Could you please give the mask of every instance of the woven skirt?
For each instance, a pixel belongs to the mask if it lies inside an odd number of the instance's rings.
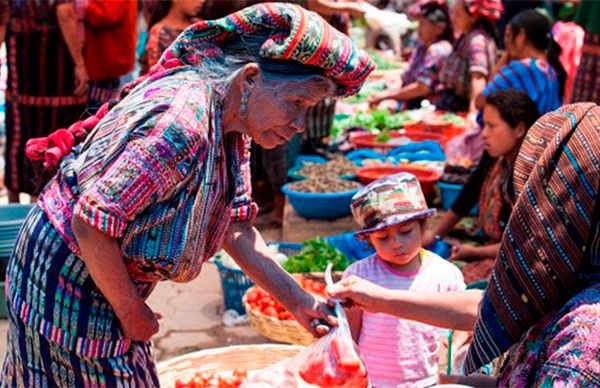
[[[148,387],[159,386],[151,343],[130,341],[122,337],[119,325],[110,306],[94,285],[82,261],[72,253],[39,207],[35,206],[29,214],[19,234],[8,266],[6,287],[9,321],[6,356],[0,377],[0,387],[105,387],[122,386]]]
[[[575,78],[571,98],[571,103],[580,102],[592,102],[600,104],[600,36],[586,31],[584,42],[583,50],[579,67]]]

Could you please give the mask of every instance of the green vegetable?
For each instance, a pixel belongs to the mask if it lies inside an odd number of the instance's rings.
[[[392,63],[385,59],[374,51],[372,50],[367,50],[368,54],[372,58],[376,65],[376,69],[379,70],[388,70],[397,69],[401,67],[400,65],[393,63]]]
[[[288,260],[283,266],[288,272],[293,273],[320,272],[324,271],[329,261],[333,264],[333,271],[344,271],[350,263],[343,253],[329,244],[323,238],[317,238],[309,240],[303,243],[303,249],[296,255],[290,256]]]
[[[392,113],[387,110],[381,110],[370,113],[361,112],[351,117],[338,120],[334,120],[331,131],[332,138],[335,137],[343,133],[345,129],[353,127],[359,127],[375,133],[385,130],[402,128],[405,123],[413,121],[412,115],[408,112]]]
[[[461,125],[465,124],[465,120],[461,117],[455,114],[451,113],[446,113],[440,116],[440,120],[444,121],[445,122],[449,122],[454,124]]]
[[[384,143],[388,142],[391,138],[390,134],[389,134],[388,130],[383,130],[375,139],[376,142],[380,142]]]

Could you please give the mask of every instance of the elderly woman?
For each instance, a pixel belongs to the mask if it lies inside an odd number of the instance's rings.
[[[358,278],[350,278],[328,290],[332,297],[348,298],[360,307],[440,326],[474,331],[474,339],[466,359],[465,372],[470,373],[508,350],[508,357],[496,381],[473,381],[474,376],[455,378],[453,382],[483,386],[496,385],[514,387],[545,386],[600,386],[600,362],[597,355],[600,350],[600,251],[600,144],[597,140],[600,107],[588,103],[566,106],[541,118],[528,132],[515,165],[513,177],[515,194],[519,195],[502,241],[501,249],[486,292],[472,291],[449,293],[445,295],[386,290]]]
[[[250,223],[257,210],[250,197],[249,139],[270,149],[302,131],[307,108],[328,96],[355,93],[374,66],[368,56],[315,14],[293,5],[269,3],[248,8],[217,21],[200,21],[183,32],[148,75],[125,87],[112,110],[105,106],[93,117],[28,145],[28,154],[35,159],[44,158],[48,165],[56,162],[88,130],[93,129],[82,144],[73,148],[60,163],[60,171],[46,187],[22,229],[7,271],[7,293],[10,318],[7,355],[0,380],[6,385],[45,385],[54,386],[119,385],[158,386],[150,339],[159,329],[157,317],[144,302],[158,280],[189,281],[198,276],[204,262],[223,246],[254,281],[264,287],[297,317],[298,321],[315,335],[324,334],[328,328],[320,323],[324,319],[332,323],[327,306],[306,293],[272,258],[258,231]]]

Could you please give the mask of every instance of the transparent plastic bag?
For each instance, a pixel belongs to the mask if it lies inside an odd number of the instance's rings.
[[[359,354],[358,349],[352,338],[347,318],[340,304],[336,303],[335,311],[338,319],[338,326],[334,328],[325,336],[313,343],[295,357],[279,363],[263,370],[253,377],[243,387],[261,388],[282,387],[315,387],[360,388],[369,386],[365,365]]]

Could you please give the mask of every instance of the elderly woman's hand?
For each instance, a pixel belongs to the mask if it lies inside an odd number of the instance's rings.
[[[374,309],[375,302],[382,299],[385,294],[386,290],[383,288],[359,277],[353,275],[327,288],[327,292],[331,298],[342,300],[347,307],[351,307],[355,306],[365,310],[373,311]]]
[[[154,313],[147,304],[142,302],[141,304],[136,303],[128,309],[121,312],[117,311],[117,314],[125,337],[131,340],[138,341],[148,341],[159,331],[159,324],[158,319],[161,318],[160,314]]]
[[[292,310],[292,313],[299,323],[316,337],[320,337],[328,333],[330,326],[334,326],[337,325],[337,321],[332,310],[325,302],[317,300],[315,297],[308,293],[307,292],[302,302],[298,303],[296,309]]]

